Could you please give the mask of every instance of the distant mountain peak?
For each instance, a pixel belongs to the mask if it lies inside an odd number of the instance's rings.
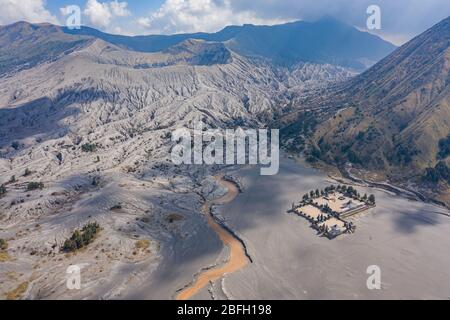
[[[91,36],[100,38],[106,41],[132,50],[146,52],[156,52],[165,50],[188,39],[197,39],[212,42],[222,42],[229,49],[241,55],[262,58],[275,64],[290,67],[302,62],[307,62],[337,65],[361,71],[391,53],[396,47],[380,38],[365,32],[360,31],[353,27],[342,22],[331,16],[326,16],[315,22],[297,21],[271,26],[263,26],[248,24],[241,26],[229,26],[216,33],[203,33],[168,35],[154,35],[133,37],[117,36],[103,33],[91,28],[83,28],[79,30],[73,30],[63,29],[66,33]]]
[[[316,20],[316,22],[332,22],[341,24],[345,24],[345,23],[331,15],[327,14],[328,15],[325,15]]]
[[[315,22],[297,21],[271,26],[262,26],[247,24],[240,26],[229,26],[216,33],[200,33],[188,34],[139,36],[131,37],[108,34],[89,27],[84,27],[79,30],[73,30],[48,24],[32,24],[25,22],[21,22],[5,27],[0,27],[0,35],[4,35],[3,43],[14,41],[28,41],[30,46],[35,41],[48,42],[48,46],[55,46],[59,40],[66,44],[62,49],[54,48],[57,55],[67,51],[90,39],[96,38],[129,50],[144,52],[159,52],[169,50],[173,52],[181,50],[195,52],[199,50],[210,55],[201,63],[225,63],[231,59],[231,50],[240,55],[255,58],[262,58],[277,65],[289,68],[299,63],[308,62],[322,64],[329,64],[353,69],[357,71],[362,71],[395,50],[395,46],[373,35],[360,31],[353,27],[342,22],[331,16],[325,16]],[[201,44],[192,39],[201,40],[214,44]],[[42,61],[38,57],[30,60]],[[34,50],[30,50],[31,56]],[[32,33],[33,37],[29,38]]]

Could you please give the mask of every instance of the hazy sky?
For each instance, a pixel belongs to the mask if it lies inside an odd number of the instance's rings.
[[[296,20],[314,20],[324,15],[331,15],[349,24],[365,30],[368,16],[366,12],[369,5],[378,5],[381,9],[381,30],[373,32],[397,44],[403,43],[450,15],[450,0],[281,0],[130,0],[126,1],[116,0],[101,1],[95,0],[0,0],[0,24],[7,24],[22,20],[33,22],[49,22],[57,24],[65,24],[64,8],[69,5],[78,5],[82,12],[82,23],[111,33],[132,34],[176,33],[201,31],[212,32],[232,24],[240,25],[245,23],[262,24],[273,24]]]

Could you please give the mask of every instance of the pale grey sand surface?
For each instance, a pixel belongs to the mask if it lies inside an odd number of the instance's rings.
[[[260,176],[257,168],[244,169],[234,173],[242,178],[246,186],[244,192],[236,200],[220,209],[220,214],[227,220],[227,224],[245,241],[254,263],[235,273],[228,275],[223,282],[223,290],[234,299],[450,299],[450,212],[446,209],[432,205],[408,200],[388,193],[384,191],[357,187],[360,192],[374,193],[377,199],[377,207],[353,219],[357,227],[356,233],[342,236],[334,240],[318,237],[303,218],[285,213],[295,201],[299,201],[303,194],[312,189],[322,188],[333,183],[324,173],[283,158],[279,175],[268,177]],[[367,288],[367,267],[375,264],[381,268],[382,290],[371,290]],[[195,298],[207,297],[204,293]]]

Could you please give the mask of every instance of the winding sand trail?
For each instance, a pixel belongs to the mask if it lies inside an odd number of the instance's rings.
[[[177,295],[176,300],[187,300],[191,298],[210,283],[216,281],[226,275],[238,271],[247,265],[249,261],[244,248],[241,242],[214,220],[210,213],[211,206],[216,205],[224,205],[234,200],[239,193],[238,188],[232,183],[221,178],[214,178],[223,186],[228,189],[228,193],[218,199],[206,202],[203,207],[203,213],[207,216],[208,224],[216,233],[219,237],[223,244],[229,247],[230,253],[228,261],[223,265],[206,270],[200,273],[196,278],[193,283],[184,289]]]

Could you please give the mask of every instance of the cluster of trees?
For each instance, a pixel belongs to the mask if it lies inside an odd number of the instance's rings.
[[[396,148],[395,152],[393,156],[390,160],[397,164],[402,165],[407,165],[411,163],[413,159],[413,157],[419,154],[419,151],[413,147],[404,145],[405,144],[398,144]]]
[[[320,197],[322,194],[323,196],[323,190],[322,192],[317,189],[315,191],[311,190],[309,194],[308,193],[303,196],[303,201],[308,201],[308,200]]]
[[[439,148],[438,159],[444,159],[448,156],[450,155],[450,133],[445,139],[441,139],[439,142]]]
[[[319,234],[321,234],[327,237],[329,237],[329,231],[330,231],[328,226],[324,224],[320,226],[316,225],[314,227],[318,230]]]
[[[95,152],[97,150],[97,146],[95,144],[85,143],[87,144],[83,144],[81,148],[83,152]]]
[[[445,181],[450,184],[450,168],[442,161],[441,161],[433,168],[427,168],[423,177],[423,181],[436,184],[441,181]]]
[[[310,191],[310,193],[305,194],[302,199],[304,203],[305,202],[307,202],[310,200],[314,200],[312,199],[318,198],[321,196],[322,196],[326,195],[327,191],[317,189],[314,191],[315,190]]]
[[[323,205],[325,206],[321,206],[321,210],[326,213],[331,214],[333,214],[334,213],[332,209],[330,208],[328,204]]]
[[[283,141],[290,141],[290,143],[284,145],[288,151],[299,153],[305,150],[306,142],[306,138],[310,136],[314,131],[318,123],[317,118],[315,113],[311,111],[307,111],[299,115],[298,119],[293,123],[286,127],[282,129],[280,133]],[[317,160],[311,155],[307,155],[307,160],[313,162]]]
[[[20,147],[20,143],[17,141],[15,141],[11,143],[11,147],[16,150],[18,150]]]
[[[322,214],[318,216],[317,220],[319,223],[324,222],[332,218],[330,216],[322,215]]]
[[[44,189],[44,184],[41,182],[29,182],[27,185],[27,191],[41,190]],[[1,184],[0,187],[0,197],[6,195],[7,191],[6,185],[5,184]],[[12,176],[9,181],[9,183],[15,183],[16,181],[16,180],[15,176]]]
[[[86,224],[81,230],[75,230],[70,238],[65,241],[62,247],[62,251],[67,253],[74,252],[88,245],[93,241],[100,230],[100,225],[96,222]]]
[[[356,189],[351,186],[347,187],[345,186],[341,186],[343,187],[336,189],[341,192],[346,196],[354,198],[358,198],[359,196],[359,194]]]
[[[347,197],[362,201],[363,202],[374,205],[377,202],[374,195],[367,196],[365,193],[362,197],[356,189],[351,186],[345,186],[338,185],[337,187],[332,185],[327,187],[323,190],[316,189],[315,191],[309,191],[311,192],[306,194],[302,197],[303,202],[307,202],[321,196],[325,196],[333,192],[337,191],[343,193]]]
[[[357,164],[362,165],[363,163],[363,161],[358,154],[353,151],[352,149],[348,149],[346,152],[347,160],[354,164]]]
[[[352,223],[354,222],[345,222],[346,233],[352,233],[356,231],[356,226]]]
[[[27,191],[42,190],[44,188],[44,184],[41,182],[29,182],[27,186]]]
[[[361,196],[356,189],[351,186],[348,187],[344,186],[338,186],[336,190],[342,193],[346,196],[364,202],[368,204],[375,205],[376,201],[375,197],[372,193],[369,197],[366,193],[362,196]]]

